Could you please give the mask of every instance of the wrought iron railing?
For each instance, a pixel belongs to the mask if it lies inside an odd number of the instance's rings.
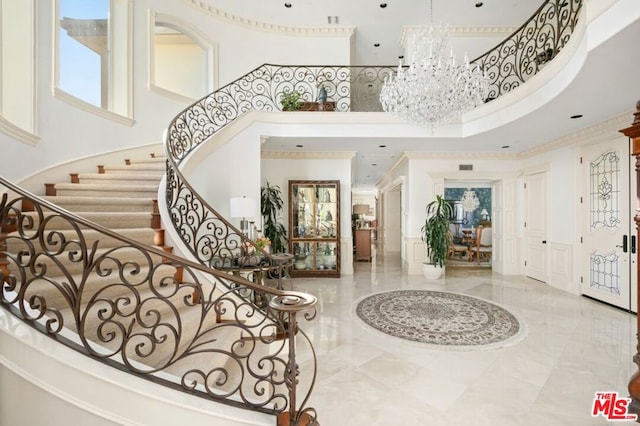
[[[282,109],[279,102],[283,92],[299,91],[303,101],[312,102],[318,98],[319,87],[323,86],[335,111],[382,111],[379,96],[385,77],[394,72],[394,66],[284,66],[265,64],[196,102],[176,116],[167,129],[165,140],[168,155],[166,197],[172,223],[188,249],[203,264],[212,266],[227,265],[239,248],[252,243],[198,194],[180,171],[180,164],[196,147],[244,113],[252,110],[275,111]],[[537,72],[563,48],[575,26],[583,0],[549,0],[542,5],[534,16],[508,39],[475,61],[491,77],[490,100],[517,87]],[[256,248],[269,265],[274,264],[273,256]]]
[[[481,67],[490,79],[489,100],[494,99],[516,88],[536,74],[551,60],[557,55],[568,42],[577,24],[582,8],[583,0],[546,0],[529,20],[525,23],[508,38],[498,45],[473,61],[473,63]]]
[[[279,101],[283,93],[298,91],[303,101],[312,102],[318,98],[319,86],[323,86],[335,111],[382,111],[379,96],[385,77],[393,72],[393,67],[304,66],[284,66],[264,64],[233,82],[203,98],[180,113],[169,125],[165,138],[168,155],[167,170],[167,203],[172,223],[193,255],[201,262],[207,265],[226,264],[241,244],[250,244],[242,234],[201,198],[179,171],[179,166],[183,159],[199,145],[242,114],[251,110],[276,111],[281,109]],[[504,42],[474,61],[483,68],[491,80],[489,101],[517,87],[535,74],[565,46],[576,25],[583,0],[549,0],[541,6],[533,17]],[[262,253],[267,262],[273,262],[273,258],[266,253]]]
[[[297,324],[299,313],[309,320],[315,316],[316,299],[311,295],[272,288],[174,256],[158,248],[144,245],[60,208],[22,189],[0,177],[0,187],[7,187],[0,204],[0,304],[25,322],[53,339],[106,364],[179,390],[231,405],[294,419],[316,419],[315,410],[305,407],[315,381],[315,354],[309,338]],[[296,347],[302,343],[313,359],[310,368],[300,371],[296,362]]]

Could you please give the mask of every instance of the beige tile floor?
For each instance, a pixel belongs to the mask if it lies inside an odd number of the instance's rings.
[[[628,380],[636,370],[631,358],[635,352],[636,316],[617,309],[555,289],[543,283],[520,276],[503,276],[487,270],[449,269],[444,278],[434,282],[427,282],[420,276],[409,276],[402,271],[396,257],[375,256],[372,263],[356,263],[354,275],[337,279],[299,278],[293,280],[293,287],[318,296],[318,314],[314,321],[302,324],[316,348],[319,365],[317,383],[309,404],[317,409],[322,426],[397,425],[575,425],[609,424],[603,417],[593,418],[590,413],[596,391],[616,391],[626,397]],[[507,308],[525,323],[528,333],[524,340],[511,346],[493,350],[460,352],[429,349],[422,345],[384,335],[367,327],[354,315],[355,302],[366,295],[393,289],[434,289],[468,294],[493,301]],[[303,369],[310,355],[300,351],[300,364]]]

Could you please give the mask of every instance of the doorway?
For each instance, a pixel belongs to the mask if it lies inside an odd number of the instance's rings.
[[[632,195],[636,193],[635,180],[630,178],[632,167],[628,138],[618,138],[614,140],[583,146],[580,159],[581,163],[582,196],[579,210],[583,219],[581,228],[580,275],[581,293],[586,296],[637,313],[636,286],[636,251],[637,243],[630,210]]]
[[[492,240],[491,236],[492,226],[492,181],[469,181],[445,180],[444,197],[452,206],[454,213],[450,229],[453,246],[447,261],[447,267],[460,268],[470,267],[491,268],[492,256]],[[479,238],[484,232],[484,240],[482,244],[482,253],[478,251]],[[478,231],[483,228],[483,232]]]
[[[547,209],[547,192],[546,190],[547,178],[546,172],[540,172],[524,176],[524,275],[542,282],[547,282]]]

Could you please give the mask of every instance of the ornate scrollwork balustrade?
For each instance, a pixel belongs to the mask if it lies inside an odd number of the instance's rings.
[[[290,418],[295,425],[301,418],[316,419],[315,410],[305,407],[315,381],[315,354],[309,338],[297,324],[297,314],[309,320],[315,316],[316,297],[303,293],[277,290],[177,257],[158,248],[144,245],[70,213],[25,191],[0,177],[0,186],[7,188],[0,203],[0,304],[25,322],[53,339],[106,364],[172,388],[231,405]],[[303,345],[313,362],[303,371],[296,365],[296,346]],[[296,399],[303,402],[296,407]]]
[[[381,85],[385,76],[392,72],[392,67],[296,66],[282,66],[265,64],[259,67],[230,84],[203,98],[180,113],[170,124],[165,135],[166,149],[168,153],[167,170],[167,205],[173,225],[192,254],[205,265],[216,266],[237,262],[237,252],[244,246],[254,244],[250,240],[206,202],[192,187],[180,172],[179,165],[192,151],[215,133],[233,121],[242,114],[251,110],[274,111],[280,110],[279,99],[282,93],[295,90],[302,94],[302,101],[312,102],[317,98],[320,85],[324,86],[337,111],[382,111],[378,99]],[[258,247],[254,247],[269,267],[281,261]]]
[[[317,100],[320,84],[324,87],[337,112],[362,111],[382,111],[379,96],[384,79],[395,70],[392,66],[351,67],[345,66],[284,66],[265,64],[193,104],[178,115],[170,124],[165,135],[166,150],[168,154],[166,198],[173,225],[192,254],[203,264],[212,266],[223,265],[234,257],[240,247],[253,244],[245,236],[214,209],[194,190],[179,170],[180,163],[198,146],[242,114],[251,110],[274,111],[280,110],[279,100],[282,93],[295,90],[301,93],[303,101],[310,102]],[[531,19],[506,40],[473,62],[483,68],[491,80],[489,100],[496,98],[518,87],[536,73],[564,47],[575,27],[583,0],[549,0],[542,5]],[[273,256],[256,247],[269,266],[273,264]]]
[[[530,19],[500,44],[474,60],[473,63],[481,67],[490,79],[489,101],[515,89],[535,75],[550,61],[557,55],[568,42],[575,28],[582,9],[583,0],[546,0]]]

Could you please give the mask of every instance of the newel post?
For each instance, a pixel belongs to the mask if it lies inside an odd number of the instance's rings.
[[[638,101],[634,115],[634,120],[632,126],[619,131],[630,138],[632,154],[636,159],[635,166],[637,189],[634,221],[636,225],[636,234],[640,242],[640,101]],[[640,314],[637,318],[637,325],[636,336],[637,340],[636,349],[636,353],[633,358],[633,362],[638,366],[639,370],[631,378],[628,385],[628,390],[632,400],[630,409],[633,413],[640,414],[640,319]],[[636,273],[639,277],[638,282],[640,285],[640,250],[637,254],[637,268]],[[638,291],[638,306],[640,306],[640,291]]]

